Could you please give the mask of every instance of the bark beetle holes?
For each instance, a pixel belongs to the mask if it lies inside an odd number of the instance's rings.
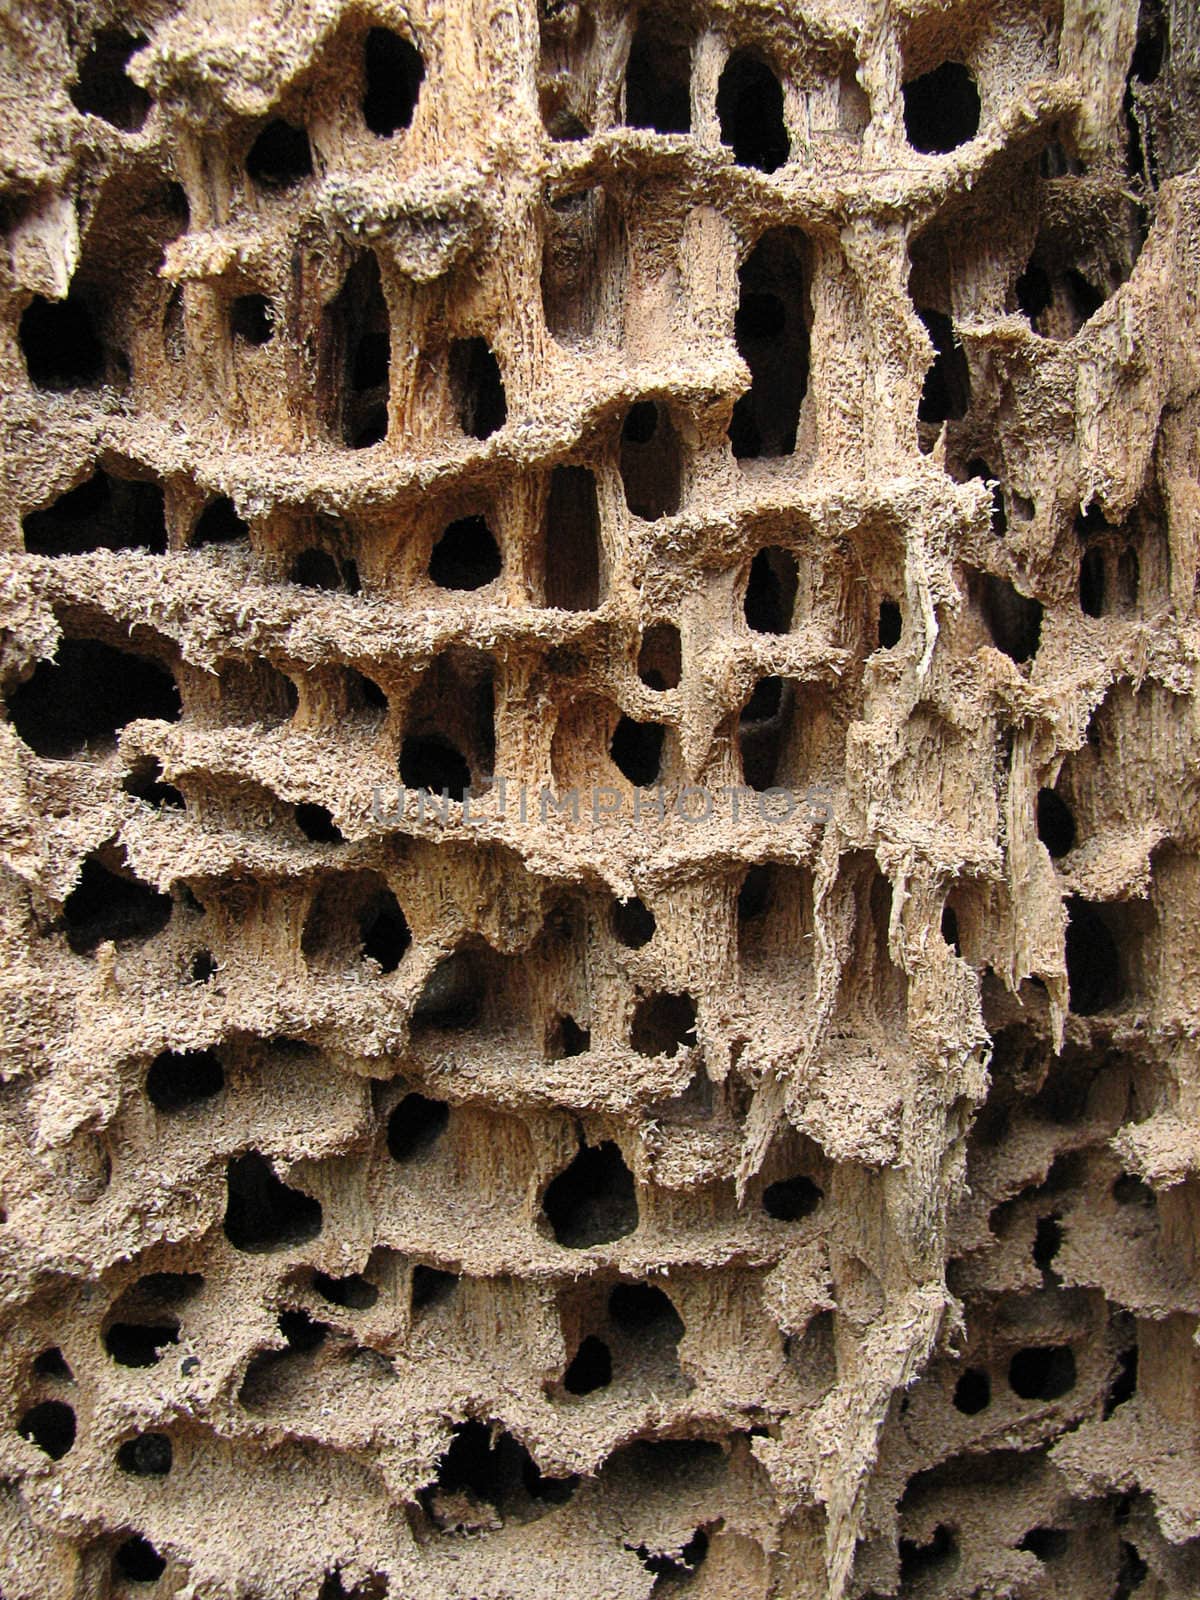
[[[599,604],[601,591],[600,514],[594,472],[582,466],[560,466],[553,469],[548,490],[543,531],[545,605],[572,611],[592,610]]]
[[[657,693],[677,688],[681,680],[682,662],[681,636],[677,627],[669,622],[650,625],[643,633],[637,663],[639,679]]]
[[[914,150],[924,153],[939,154],[954,150],[974,137],[979,129],[981,106],[979,92],[973,76],[964,64],[948,60],[931,71],[911,79],[902,86],[905,130],[909,143]]]
[[[445,1132],[449,1121],[449,1107],[446,1103],[414,1092],[405,1096],[393,1110],[388,1119],[386,1141],[389,1154],[396,1163],[407,1163],[431,1150]]]
[[[383,26],[368,30],[364,44],[364,74],[365,90],[362,102],[363,119],[370,132],[381,138],[388,138],[411,125],[425,73],[424,62],[415,44]]]
[[[963,1372],[957,1380],[953,1394],[953,1406],[964,1415],[974,1416],[986,1409],[991,1404],[991,1383],[989,1374],[982,1368],[972,1367]]]
[[[504,426],[507,419],[507,401],[499,364],[493,351],[482,336],[454,340],[449,355],[450,386],[456,420],[463,433],[476,440],[485,440]]]
[[[639,949],[646,945],[654,935],[656,928],[656,918],[639,897],[624,901],[613,901],[610,913],[611,928],[618,941],[628,949]]]
[[[63,921],[69,946],[77,954],[90,954],[102,942],[110,940],[119,943],[144,940],[164,930],[171,916],[173,902],[169,894],[162,893],[125,870],[114,870],[92,854],[84,861],[76,884],[64,902]],[[124,865],[114,857],[114,867]]]
[[[630,49],[625,77],[625,124],[630,127],[648,129],[662,134],[689,133],[691,126],[691,75],[692,39],[676,19],[644,14],[639,18]]]
[[[681,444],[668,408],[652,400],[644,400],[631,405],[624,419],[620,436],[619,465],[627,507],[632,514],[647,521],[655,521],[678,512],[682,501],[683,462]]]
[[[306,129],[276,118],[268,124],[256,138],[246,158],[246,172],[256,184],[269,190],[286,190],[310,177],[313,171],[311,150]]]
[[[361,934],[363,958],[375,961],[385,974],[396,970],[404,954],[411,944],[411,936],[406,919],[394,895],[390,890],[385,889],[374,897],[361,914],[359,925]]]
[[[277,319],[274,304],[268,297],[260,293],[253,292],[234,297],[230,307],[230,329],[235,338],[252,347],[259,347],[268,343],[273,338]]]
[[[178,689],[169,670],[157,662],[96,640],[62,638],[53,660],[39,662],[29,678],[8,693],[8,712],[18,735],[38,756],[63,760],[110,749],[120,729],[138,718],[177,722],[182,710]]]
[[[143,1535],[133,1534],[117,1547],[113,1560],[114,1577],[136,1583],[154,1583],[166,1569],[166,1561]]]
[[[681,1048],[695,1047],[697,1010],[694,999],[687,993],[676,994],[663,992],[641,997],[635,1008],[631,1031],[631,1045],[634,1050],[646,1057],[675,1056]]]
[[[951,317],[937,309],[917,307],[917,313],[934,347],[933,361],[925,373],[918,409],[918,421],[935,426],[964,417],[970,405],[971,392],[969,371],[964,351],[958,340]]]
[[[737,736],[745,783],[760,793],[775,784],[779,759],[790,718],[793,696],[791,685],[775,675],[759,679],[739,716]]]
[[[130,78],[126,69],[131,56],[147,43],[145,36],[132,34],[117,28],[98,30],[79,66],[77,80],[70,91],[72,101],[80,112],[99,117],[125,133],[140,130],[152,105],[151,96]]]
[[[1069,1345],[1027,1347],[1016,1352],[1011,1359],[1008,1371],[1008,1382],[1014,1393],[1021,1399],[1049,1402],[1063,1397],[1074,1388],[1076,1380],[1076,1362],[1074,1352]]]
[[[530,1500],[562,1503],[572,1493],[578,1478],[553,1479],[542,1475],[529,1451],[505,1430],[494,1425],[471,1419],[456,1425],[447,1449],[438,1462],[435,1483],[421,1494],[421,1501],[433,1521],[446,1532],[461,1531],[451,1506],[462,1495],[489,1506],[502,1514]]]
[[[666,727],[657,723],[641,723],[622,715],[617,724],[610,742],[609,753],[614,764],[628,782],[639,788],[649,787],[656,782],[660,774]]]
[[[734,321],[735,344],[750,370],[750,388],[734,404],[729,430],[732,451],[735,459],[774,458],[794,453],[801,407],[808,385],[810,342],[809,247],[800,230],[780,228],[764,234],[739,269],[739,299]]]
[[[428,575],[435,584],[444,589],[459,591],[473,591],[486,586],[500,576],[502,561],[499,546],[485,518],[477,515],[459,519],[448,526],[434,545],[428,567]]]
[[[1068,805],[1054,789],[1044,787],[1039,789],[1036,801],[1036,834],[1053,859],[1058,859],[1068,854],[1074,845],[1076,836],[1075,820]]]
[[[1125,988],[1117,943],[1097,905],[1072,896],[1067,902],[1067,921],[1065,953],[1069,992],[1069,1009],[1077,1015],[1089,1016],[1116,1006],[1124,998]]]
[[[785,123],[783,90],[776,74],[763,58],[752,50],[738,49],[729,56],[718,83],[716,107],[722,142],[732,148],[736,164],[772,173],[788,159],[790,143]]]
[[[375,252],[366,250],[349,267],[338,295],[326,306],[322,317],[318,387],[330,434],[352,448],[369,448],[388,436],[391,345],[390,319]]]
[[[1019,665],[1033,659],[1039,649],[1043,611],[1041,602],[1018,591],[1010,581],[988,572],[983,578],[980,599],[983,618],[996,647]]]
[[[567,1167],[548,1184],[541,1206],[557,1242],[568,1249],[580,1249],[617,1240],[635,1231],[638,1225],[638,1207],[633,1177],[618,1146],[610,1140],[595,1146],[583,1145]]]
[[[365,1311],[369,1310],[378,1302],[379,1289],[363,1276],[357,1273],[335,1278],[317,1270],[313,1275],[313,1288],[327,1302],[345,1309]]]
[[[22,522],[26,552],[43,556],[67,556],[95,550],[141,549],[160,555],[167,550],[167,532],[163,491],[158,483],[122,479],[99,468],[89,479],[63,494],[50,507],[26,514]]]
[[[230,1160],[227,1167],[227,1203],[224,1221],[225,1235],[236,1249],[250,1253],[273,1251],[308,1241],[321,1233],[323,1208],[315,1198],[282,1182],[262,1155],[252,1151]]]
[[[805,1175],[798,1175],[770,1183],[763,1191],[762,1206],[767,1215],[777,1220],[791,1222],[802,1220],[814,1212],[824,1197],[822,1189],[810,1178]]]
[[[104,1346],[111,1359],[119,1365],[131,1368],[145,1368],[157,1364],[166,1348],[178,1342],[179,1324],[176,1319],[154,1323],[115,1321],[104,1332]]]
[[[209,545],[228,544],[248,539],[249,531],[247,523],[238,513],[231,498],[222,495],[213,499],[200,514],[193,527],[189,545],[194,548]]]
[[[125,1441],[119,1446],[116,1455],[116,1464],[120,1470],[132,1476],[156,1478],[164,1477],[169,1474],[173,1460],[173,1451],[170,1438],[165,1433],[147,1432]]]
[[[613,1370],[611,1353],[607,1344],[597,1336],[590,1334],[583,1338],[564,1373],[563,1386],[567,1393],[577,1396],[584,1396],[606,1387],[611,1383]]]
[[[181,1052],[164,1051],[155,1058],[147,1074],[145,1085],[147,1096],[157,1110],[169,1114],[178,1112],[211,1098],[224,1087],[224,1072],[219,1058],[213,1050]]]
[[[33,1405],[20,1417],[17,1430],[22,1437],[33,1443],[53,1460],[60,1460],[70,1451],[76,1439],[76,1420],[74,1410],[61,1400],[46,1400]]]
[[[296,825],[307,840],[316,844],[339,845],[345,843],[344,837],[336,825],[328,808],[313,802],[300,802],[293,807]]]
[[[37,294],[22,315],[19,327],[19,340],[31,383],[39,389],[54,391],[97,387],[104,379],[107,365],[105,350],[98,331],[96,312],[89,298],[74,287],[65,300],[52,302]]]
[[[776,546],[760,549],[752,560],[745,594],[743,610],[746,622],[751,631],[767,634],[785,634],[791,630],[799,581],[799,569],[796,557],[790,552]]]

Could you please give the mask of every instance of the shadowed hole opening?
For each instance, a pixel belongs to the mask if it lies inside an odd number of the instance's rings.
[[[1077,897],[1067,900],[1067,922],[1065,952],[1069,994],[1069,1009],[1077,1015],[1090,1016],[1119,1004],[1125,993],[1117,944],[1104,919],[1094,905]]]
[[[965,353],[955,334],[953,322],[949,316],[937,310],[917,307],[917,313],[934,347],[933,361],[925,373],[917,414],[920,422],[938,426],[947,421],[958,420],[965,416],[971,401],[970,377]]]
[[[73,1381],[73,1375],[69,1366],[58,1347],[48,1347],[35,1358],[32,1364],[32,1369],[36,1377],[58,1381]]]
[[[314,843],[335,845],[345,843],[344,837],[334,822],[331,814],[325,806],[309,802],[300,802],[294,806],[294,815],[298,828],[305,838]]]
[[[1106,1392],[1102,1417],[1107,1420],[1117,1408],[1133,1398],[1137,1391],[1138,1365],[1138,1350],[1136,1343],[1118,1352],[1116,1368]]]
[[[1064,1236],[1060,1218],[1055,1214],[1037,1219],[1032,1250],[1033,1263],[1045,1274],[1051,1274],[1051,1265],[1061,1247]]]
[[[792,553],[779,547],[766,547],[756,554],[751,564],[744,602],[744,617],[751,631],[766,634],[785,634],[791,629],[799,581],[798,561]]]
[[[268,1161],[256,1151],[231,1159],[227,1168],[227,1203],[224,1221],[224,1232],[234,1248],[249,1253],[263,1253],[305,1242],[317,1236],[322,1228],[322,1207],[315,1198],[285,1184],[277,1177]]]
[[[170,671],[159,663],[95,640],[62,638],[52,661],[40,661],[29,678],[8,694],[8,710],[17,735],[39,756],[59,760],[81,755],[91,747],[101,750],[112,745],[121,727],[142,718],[175,722],[181,715],[180,694]]]
[[[173,1451],[170,1438],[164,1433],[151,1432],[139,1435],[122,1443],[116,1452],[116,1461],[120,1470],[131,1475],[141,1477],[163,1477],[170,1473],[173,1459]]]
[[[306,1311],[296,1309],[282,1311],[278,1318],[278,1326],[286,1341],[289,1352],[302,1355],[316,1350],[324,1343],[329,1332],[329,1325],[312,1318]]]
[[[800,230],[780,228],[764,234],[739,269],[739,299],[734,321],[734,336],[737,349],[750,370],[750,388],[734,404],[729,430],[732,452],[736,459],[775,458],[794,453],[801,408],[808,386],[811,324],[809,246]]]
[[[943,908],[940,926],[940,930],[943,941],[959,956],[962,954],[958,918],[956,910],[951,904],[947,903]]]
[[[438,1142],[448,1126],[449,1108],[445,1102],[432,1099],[417,1093],[410,1093],[403,1098],[390,1114],[387,1127],[387,1148],[392,1159],[399,1163],[406,1163],[427,1152]]]
[[[185,809],[185,799],[177,788],[163,780],[161,764],[154,758],[141,758],[122,782],[122,791],[155,809]]]
[[[1105,563],[1103,550],[1094,546],[1085,551],[1081,557],[1079,577],[1079,596],[1080,608],[1084,615],[1095,618],[1102,616],[1105,611]]]
[[[117,1321],[111,1324],[104,1335],[105,1348],[111,1359],[119,1365],[130,1368],[147,1368],[156,1364],[167,1347],[179,1341],[179,1323],[173,1320],[151,1323]]]
[[[980,601],[983,617],[994,645],[1017,664],[1023,664],[1035,656],[1039,648],[1043,613],[1042,602],[1020,593],[1009,581],[994,574],[984,574]]]
[[[490,583],[500,575],[502,564],[500,551],[494,535],[483,516],[472,516],[450,523],[433,548],[428,567],[429,578],[440,587],[451,590],[474,591]]]
[[[1017,1545],[1017,1549],[1033,1554],[1038,1560],[1044,1562],[1058,1558],[1066,1554],[1070,1544],[1070,1535],[1066,1530],[1039,1526],[1028,1531]]]
[[[104,379],[106,366],[105,353],[89,303],[78,290],[72,290],[64,301],[51,301],[36,295],[22,315],[19,326],[19,340],[31,383],[42,390],[63,390],[98,387]]]
[[[1003,486],[991,469],[986,461],[981,458],[973,458],[967,465],[967,473],[969,478],[982,480],[991,485],[992,505],[990,524],[992,533],[997,537],[1004,537],[1007,532],[1007,515],[1004,496]]]
[[[662,724],[638,722],[627,716],[622,716],[616,726],[610,744],[609,753],[614,764],[625,778],[636,787],[643,788],[651,785],[659,778],[666,729]]]
[[[460,1280],[456,1274],[424,1264],[418,1264],[413,1268],[411,1286],[411,1306],[414,1313],[428,1310],[448,1302],[455,1292]]]
[[[504,426],[507,419],[507,404],[503,380],[497,358],[484,338],[478,336],[454,341],[450,347],[449,362],[450,387],[456,419],[464,434],[478,440],[485,440]]]
[[[329,551],[316,547],[310,547],[297,554],[292,563],[289,574],[289,581],[302,587],[317,590],[335,592],[348,590],[351,586],[346,582],[343,571],[336,559]]]
[[[625,124],[630,127],[647,129],[665,134],[690,132],[691,123],[690,91],[692,38],[680,28],[677,20],[648,16],[640,19],[631,44],[625,76]]]
[[[776,675],[759,679],[739,716],[737,738],[745,783],[759,793],[774,786],[779,761],[791,714],[793,688]]]
[[[363,1276],[357,1273],[335,1278],[317,1270],[313,1276],[313,1287],[320,1296],[331,1304],[350,1310],[369,1310],[378,1302],[379,1289]]]
[[[974,137],[979,129],[981,110],[979,91],[972,75],[966,65],[948,60],[935,69],[910,80],[902,86],[905,131],[909,143],[914,150],[924,153],[946,153],[957,148]]]
[[[248,539],[249,533],[248,524],[238,513],[232,500],[227,496],[218,496],[206,506],[199,516],[193,528],[189,544],[194,548],[210,545],[227,544]]]
[[[619,943],[631,949],[640,949],[650,941],[656,931],[656,920],[654,915],[639,897],[626,901],[613,901],[610,916],[612,930]]]
[[[595,476],[589,468],[577,466],[558,466],[551,474],[544,521],[545,605],[575,611],[592,610],[599,604],[601,583],[600,518]]]
[[[411,125],[425,73],[422,57],[415,45],[397,33],[382,27],[374,27],[368,31],[364,45],[364,66],[365,90],[362,102],[362,113],[367,128],[378,137],[387,138]]]
[[[543,1201],[543,1210],[557,1242],[566,1248],[580,1249],[622,1238],[633,1232],[638,1226],[638,1208],[633,1177],[618,1146],[610,1140],[596,1146],[583,1146],[567,1167],[549,1183]]]
[[[1134,1204],[1150,1207],[1156,1206],[1157,1202],[1154,1190],[1142,1179],[1135,1174],[1122,1172],[1112,1184],[1112,1195],[1119,1205],[1130,1205]]]
[[[71,100],[81,113],[97,116],[123,132],[136,132],[143,126],[152,104],[151,96],[130,78],[126,69],[131,56],[146,44],[146,37],[116,27],[99,30],[79,65],[77,80],[70,90]]]
[[[442,960],[429,976],[413,1010],[413,1026],[422,1025],[438,1031],[453,1032],[471,1028],[478,1022],[486,996],[485,976],[477,951],[466,949],[453,952]]]
[[[684,1333],[684,1324],[669,1296],[660,1288],[644,1283],[618,1283],[611,1291],[608,1302],[608,1313],[613,1324],[624,1333],[644,1340],[653,1338],[676,1345]]]
[[[547,1055],[550,1060],[563,1060],[586,1053],[590,1048],[590,1030],[581,1027],[572,1016],[564,1014],[554,1018],[547,1033]]]
[[[682,498],[683,457],[678,435],[667,407],[648,400],[635,403],[626,413],[620,437],[619,464],[627,507],[632,514],[648,522],[679,512]]]
[[[658,993],[642,997],[635,1008],[631,1033],[631,1044],[634,1050],[646,1057],[673,1056],[681,1049],[695,1046],[697,1011],[695,1001],[689,994]]]
[[[1009,1385],[1019,1398],[1049,1402],[1063,1397],[1074,1388],[1076,1380],[1076,1364],[1074,1352],[1069,1345],[1027,1347],[1015,1353],[1010,1362],[1008,1374]]]
[[[958,1559],[958,1545],[953,1533],[945,1524],[939,1524],[928,1542],[923,1544],[904,1538],[899,1539],[900,1577],[902,1585],[915,1584],[925,1575],[947,1567]]]
[[[234,337],[253,347],[259,347],[269,343],[275,333],[276,315],[274,304],[267,296],[256,292],[238,296],[232,301],[230,309],[230,328]]]
[[[777,1220],[791,1222],[801,1220],[813,1213],[824,1197],[822,1189],[806,1175],[797,1175],[786,1179],[775,1181],[765,1188],[762,1198],[763,1208],[767,1215]]]
[[[395,971],[411,943],[411,934],[402,910],[391,890],[379,894],[365,909],[360,920],[363,957],[377,962],[384,974]]]
[[[638,660],[638,675],[642,682],[652,689],[659,692],[677,688],[681,680],[682,662],[681,635],[673,624],[661,623],[653,625],[643,633]]]
[[[633,1547],[643,1566],[657,1578],[652,1593],[671,1593],[678,1587],[686,1587],[707,1557],[709,1545],[708,1535],[703,1528],[698,1528],[676,1555],[652,1551],[647,1545]]]
[[[564,1374],[563,1385],[567,1393],[579,1396],[586,1395],[608,1386],[612,1379],[612,1358],[608,1345],[597,1336],[588,1334],[580,1343],[576,1352]]]
[[[628,267],[628,244],[621,204],[599,184],[558,196],[548,196],[542,212],[543,239],[540,289],[543,312],[549,333],[560,343],[580,348],[595,340],[613,342],[620,332]]]
[[[786,162],[791,149],[785,123],[783,90],[778,78],[769,65],[750,50],[737,50],[730,55],[718,82],[716,106],[722,142],[732,148],[736,164],[771,173]]]
[[[27,514],[23,520],[24,545],[28,553],[46,556],[65,556],[96,550],[142,549],[159,555],[167,550],[167,533],[164,497],[161,484],[120,479],[98,469],[91,478],[64,494],[49,507]]]
[[[160,892],[138,879],[112,871],[92,855],[84,861],[77,883],[64,903],[63,918],[68,944],[76,954],[88,954],[104,941],[124,942],[149,938],[165,929],[170,919],[172,908],[171,896]]]
[[[19,1420],[18,1431],[22,1437],[33,1443],[53,1460],[59,1460],[70,1451],[76,1439],[76,1420],[74,1410],[62,1400],[45,1400],[29,1408]]]
[[[275,119],[266,126],[255,140],[246,158],[246,171],[256,184],[268,189],[287,190],[312,175],[312,157],[307,132],[303,127],[297,127],[282,119]]]
[[[191,980],[198,983],[207,983],[214,978],[218,970],[218,964],[212,952],[208,950],[198,950],[192,958],[189,971]]]
[[[1062,797],[1053,789],[1044,787],[1038,790],[1036,805],[1036,828],[1038,838],[1045,846],[1051,857],[1057,859],[1069,853],[1074,845],[1076,837],[1076,825],[1071,811]]]
[[[166,1561],[145,1536],[135,1534],[126,1539],[116,1550],[113,1563],[114,1576],[136,1583],[151,1583],[156,1581],[165,1570]]]
[[[148,1072],[145,1085],[147,1096],[156,1109],[165,1113],[178,1112],[212,1097],[224,1087],[224,1074],[221,1062],[215,1052],[207,1050],[178,1053],[165,1051],[156,1057]]]
[[[471,788],[472,778],[468,761],[450,740],[439,735],[408,736],[402,743],[399,764],[402,783],[407,790],[425,790],[437,796],[447,792],[451,799],[461,802]]]
[[[579,1479],[575,1478],[554,1479],[543,1476],[527,1449],[505,1430],[471,1419],[456,1425],[448,1448],[439,1461],[435,1486],[422,1492],[421,1501],[438,1525],[449,1532],[458,1528],[449,1498],[464,1495],[495,1508],[501,1514],[529,1500],[561,1503],[570,1497]]]
[[[391,347],[390,319],[376,254],[369,250],[361,253],[348,269],[338,294],[322,313],[319,384],[326,423],[331,435],[352,448],[369,448],[387,437]]]
[[[989,1374],[983,1368],[969,1368],[958,1377],[953,1394],[953,1405],[963,1415],[975,1416],[991,1405],[991,1383]]]
[[[897,602],[885,599],[880,603],[878,615],[877,635],[879,647],[886,650],[892,649],[901,641],[903,623],[901,608]]]

